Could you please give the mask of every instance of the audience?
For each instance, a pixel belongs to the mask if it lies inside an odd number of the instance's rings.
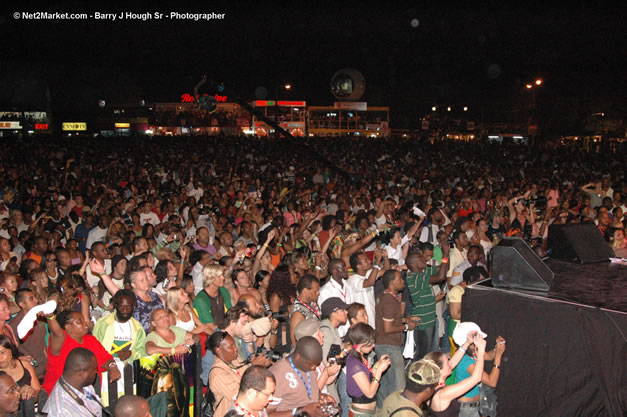
[[[454,325],[462,320],[461,302],[465,285],[489,274],[486,259],[503,236],[520,236],[540,251],[546,250],[549,225],[592,222],[619,256],[626,254],[623,162],[618,153],[583,154],[576,144],[555,149],[548,143],[535,148],[480,143],[414,142],[386,139],[379,140],[303,138],[298,141],[228,137],[197,137],[178,140],[176,150],[168,137],[124,141],[55,141],[5,142],[0,159],[0,325],[6,341],[28,360],[17,359],[30,374],[50,393],[68,368],[68,383],[78,392],[89,393],[88,360],[72,369],[67,360],[73,348],[87,348],[96,356],[96,372],[108,371],[111,381],[121,377],[116,363],[130,363],[148,354],[185,354],[200,336],[210,338],[220,328],[239,349],[238,360],[252,359],[252,366],[224,394],[220,414],[232,410],[262,415],[266,407],[277,417],[303,411],[317,417],[332,393],[344,416],[349,410],[352,394],[353,412],[369,412],[375,395],[379,408],[428,404],[434,373],[424,361],[415,362],[405,375],[402,350],[410,330],[416,343],[414,362],[439,345],[439,339],[454,335]],[[389,368],[369,367],[374,355],[368,337],[347,359],[361,355],[363,368],[349,379],[327,356],[332,344],[343,348],[340,359],[356,348],[342,340],[350,329],[367,326],[374,331],[378,360],[389,354]],[[471,378],[475,365],[452,346],[450,359],[439,355],[432,360],[442,368],[440,381],[450,375],[448,368],[459,359],[455,378]],[[255,364],[269,365],[269,359],[255,352],[261,346],[277,348],[277,355],[294,352],[274,363],[271,377]],[[449,390],[439,389],[431,411],[446,412],[454,397]],[[31,310],[51,300],[57,302],[54,313],[29,314]],[[145,414],[144,402],[130,400],[121,409]],[[497,344],[497,351],[484,354],[499,365],[505,345]],[[0,396],[10,389],[7,375],[0,377]],[[204,374],[219,361],[202,362]],[[495,385],[494,368],[483,383]],[[474,403],[474,391],[460,401]],[[18,338],[20,324],[29,330]],[[451,311],[448,329],[443,324]],[[276,384],[277,398],[270,402]],[[21,372],[8,372],[19,379]]]

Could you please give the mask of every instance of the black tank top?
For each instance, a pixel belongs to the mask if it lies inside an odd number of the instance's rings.
[[[450,403],[447,409],[438,412],[434,410],[430,407],[430,415],[434,417],[457,417],[459,414],[461,404],[456,400],[458,399],[453,399]],[[436,393],[444,387],[441,387],[436,390],[431,400],[432,402]],[[430,405],[431,407],[431,402]]]

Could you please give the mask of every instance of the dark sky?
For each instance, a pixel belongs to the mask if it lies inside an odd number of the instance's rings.
[[[257,86],[264,86],[272,93],[280,83],[290,82],[294,87],[289,98],[306,100],[312,105],[330,105],[334,101],[328,85],[334,72],[349,66],[363,72],[367,86],[363,99],[371,105],[389,105],[399,121],[407,121],[437,105],[470,106],[473,110],[485,103],[513,106],[526,95],[523,84],[540,76],[544,80],[542,100],[555,102],[602,100],[614,107],[625,110],[626,73],[625,8],[605,9],[598,7],[552,8],[486,8],[420,7],[417,2],[400,2],[380,8],[334,6],[325,8],[314,1],[310,7],[282,5],[233,6],[230,2],[204,2],[198,7],[182,1],[160,6],[156,2],[144,8],[84,6],[77,2],[53,3],[39,7],[16,6],[5,10],[0,26],[0,35],[3,39],[2,82],[11,86],[2,93],[0,104],[26,104],[41,99],[43,86],[50,86],[54,105],[82,108],[95,105],[95,96],[119,102],[126,97],[173,101],[192,89],[203,73],[216,82],[224,82],[227,94],[253,99]],[[29,11],[92,12],[206,12],[227,13],[224,21],[167,20],[79,21],[29,21],[13,18],[13,12]],[[414,18],[419,22],[415,28],[411,23]]]

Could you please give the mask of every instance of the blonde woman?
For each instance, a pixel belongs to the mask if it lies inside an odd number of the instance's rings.
[[[203,324],[196,313],[190,305],[190,301],[189,296],[186,291],[182,288],[175,286],[167,289],[166,306],[169,315],[170,325],[176,326],[194,334],[198,334],[205,332],[209,334],[211,331],[209,324]]]
[[[218,264],[208,264],[203,269],[203,289],[196,296],[194,302],[194,306],[202,323],[209,324],[210,332],[213,332],[217,326],[215,323],[221,323],[224,318],[226,311],[232,307],[231,298],[228,289],[224,287],[225,280],[224,273],[224,267]]]

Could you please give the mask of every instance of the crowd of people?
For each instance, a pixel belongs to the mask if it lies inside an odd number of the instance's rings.
[[[579,149],[467,143],[306,138],[297,140],[226,137],[178,139],[156,138],[127,141],[19,141],[5,143],[0,162],[0,416],[34,403],[39,412],[54,416],[102,416],[103,405],[93,385],[97,375],[112,382],[120,379],[125,365],[151,355],[185,355],[196,343],[202,348],[202,379],[213,416],[416,416],[479,416],[481,390],[497,387],[506,342],[503,336],[490,335],[491,351],[479,326],[464,321],[462,302],[465,286],[489,276],[489,253],[504,236],[523,238],[543,257],[550,224],[592,222],[619,256],[625,256],[624,156],[612,153],[581,154]],[[114,415],[150,415],[147,403],[139,397],[123,396],[115,403]]]

